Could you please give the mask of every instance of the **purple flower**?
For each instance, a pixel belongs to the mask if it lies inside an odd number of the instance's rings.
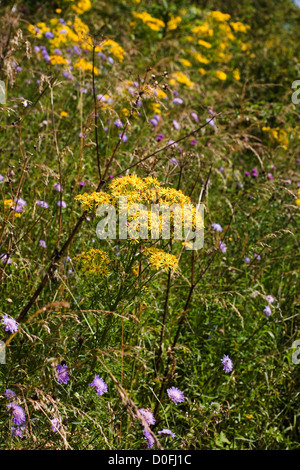
[[[50,420],[51,424],[51,430],[56,433],[57,433],[59,429],[61,426],[60,420],[57,418],[52,418],[54,419]]]
[[[213,227],[213,229],[219,232],[222,232],[223,229],[222,229],[221,225],[217,223],[213,223],[211,226]]]
[[[82,182],[77,183],[80,184],[78,185],[82,187],[86,186],[86,183],[81,181]]]
[[[226,252],[226,244],[224,242],[220,241],[219,246],[219,247],[223,254],[224,253]]]
[[[261,260],[261,256],[256,253],[254,253],[254,257],[259,261]]]
[[[287,185],[291,185],[292,184],[291,180],[284,180],[283,183]]]
[[[38,200],[37,202],[36,200],[36,205],[37,205],[43,208],[48,209],[49,207],[49,206],[46,202],[42,200]]]
[[[107,392],[107,386],[104,381],[99,375],[95,375],[93,382],[89,384],[90,386],[95,387],[98,396],[102,395]]]
[[[65,20],[62,18],[60,18],[59,21],[61,24],[66,24]]]
[[[175,387],[171,387],[170,389],[167,389],[167,393],[170,399],[176,404],[182,402],[186,401],[185,400],[183,392],[179,390],[179,389]]]
[[[55,54],[61,56],[62,54],[61,50],[59,48],[55,48],[54,50]]]
[[[76,54],[80,55],[81,53],[81,48],[79,46],[75,45],[74,47],[73,45],[73,52]]]
[[[46,31],[45,33],[45,37],[48,39],[52,39],[54,38],[54,34],[50,31]]]
[[[251,261],[252,260],[248,257],[245,257],[244,260],[245,263],[250,263]]]
[[[170,159],[170,161],[173,165],[178,166],[179,166],[179,164],[178,160],[174,157]]]
[[[106,57],[104,53],[102,52],[98,52],[98,56],[102,59],[101,60],[105,61],[106,59]]]
[[[69,377],[68,370],[67,372],[68,366],[66,365],[57,364],[57,381],[62,384],[67,384],[70,379]]]
[[[3,317],[2,324],[6,326],[5,331],[10,331],[8,332],[15,333],[18,329],[18,324],[15,319],[8,316],[9,315],[4,314]]]
[[[14,403],[7,405],[6,406],[8,407],[9,411],[12,415],[12,420],[15,425],[19,426],[25,423],[26,421],[25,412],[23,408],[21,406]]]
[[[250,176],[250,172],[249,171],[245,171],[244,173],[246,176]]]
[[[215,127],[215,123],[213,119],[211,118],[207,118],[206,121],[208,123],[213,127]]]
[[[112,66],[114,63],[114,61],[112,57],[108,57],[107,60]]]
[[[156,140],[159,141],[163,140],[165,136],[165,135],[161,133],[156,136]]]
[[[145,428],[143,431],[144,438],[147,439],[148,443],[148,449],[151,449],[153,447],[154,443],[154,439],[150,433]]]
[[[59,192],[62,192],[62,187],[59,183],[55,183],[53,187],[55,187],[53,188]]]
[[[267,176],[268,179],[273,180],[274,178],[274,176],[270,173],[268,173]]]
[[[266,298],[267,302],[270,304],[272,304],[275,300],[271,295],[267,295]]]
[[[175,435],[171,430],[167,429],[161,429],[163,430],[159,431],[158,432],[159,435],[163,434],[167,434],[171,436],[172,438],[176,437],[176,433]]]
[[[67,207],[67,205],[65,201],[59,201],[61,200],[57,201],[57,205],[60,207],[65,208]]]
[[[148,425],[148,426],[156,424],[155,423],[155,419],[153,414],[152,411],[149,410],[144,408],[140,408],[142,409],[138,409],[138,411],[143,417]]]
[[[4,393],[5,397],[9,400],[14,399],[14,398],[16,395],[14,391],[10,389],[6,389]]]
[[[119,132],[119,138],[123,140],[121,141],[125,142],[123,143],[127,142],[128,138],[126,134],[124,133],[123,135],[122,131],[120,134]]]
[[[181,98],[177,97],[175,99],[174,97],[173,104],[183,104],[183,100]]]
[[[4,179],[3,175],[0,174],[0,181],[3,181]]]
[[[224,355],[223,359],[221,359],[221,361],[224,367],[223,366],[223,370],[227,373],[231,372],[233,368],[233,364],[231,359],[230,359],[228,355]]]
[[[47,248],[46,242],[44,240],[40,240],[39,242],[39,246],[44,247],[42,248]]]
[[[173,121],[173,125],[176,130],[179,130],[180,129],[180,125],[178,121],[174,120]]]
[[[1,254],[0,257],[1,262],[4,264],[11,264],[12,262],[11,258],[6,254]]]
[[[254,167],[251,171],[253,177],[256,177],[254,178],[258,177],[258,170],[255,168]]]
[[[191,115],[196,122],[200,121],[199,120],[199,118],[197,114],[198,113],[192,112]]]
[[[271,312],[272,314],[271,309],[269,305],[264,308],[264,312],[267,317],[271,316]]]
[[[25,426],[12,426],[11,431],[11,433],[12,437],[16,437],[23,438],[23,433],[25,429]]]
[[[123,126],[123,124],[120,119],[118,119],[114,121],[114,125],[117,127],[122,128]]]
[[[169,146],[170,144],[171,148],[178,147],[178,143],[175,143],[177,142],[173,140],[169,140],[168,143]]]
[[[195,145],[197,144],[197,139],[193,139],[190,143],[190,145],[194,146]]]
[[[158,121],[154,118],[152,118],[151,120],[150,118],[150,122],[154,128],[155,127],[158,125]]]

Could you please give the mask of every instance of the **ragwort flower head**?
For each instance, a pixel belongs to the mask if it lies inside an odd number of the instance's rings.
[[[170,389],[167,389],[167,393],[170,399],[176,404],[180,403],[185,401],[185,398],[183,392],[179,390],[179,389],[175,387],[171,387]]]

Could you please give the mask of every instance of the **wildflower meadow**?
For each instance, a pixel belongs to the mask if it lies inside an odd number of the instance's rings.
[[[0,450],[105,450],[110,451],[299,450],[300,339],[299,330],[300,88],[300,7],[291,0],[188,1],[102,0],[1,0],[0,5],[0,383]]]

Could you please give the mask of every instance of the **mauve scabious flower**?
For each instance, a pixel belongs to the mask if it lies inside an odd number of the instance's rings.
[[[159,435],[163,434],[167,434],[171,436],[172,438],[176,437],[176,434],[171,431],[172,430],[166,429],[161,429],[163,430],[159,431],[158,432]]]
[[[267,176],[268,179],[273,180],[274,178],[274,176],[270,173],[268,173]]]
[[[215,127],[215,123],[213,119],[212,118],[208,118],[207,117],[206,122],[212,126],[213,127]]]
[[[159,141],[163,140],[165,136],[165,135],[161,133],[156,136],[156,140]]]
[[[181,98],[177,97],[175,99],[174,97],[173,104],[183,104],[183,100]]]
[[[152,411],[151,411],[147,409],[142,408],[137,410],[139,411],[139,412],[143,417],[148,425],[148,426],[156,424],[155,423],[155,419],[153,414]]]
[[[267,294],[266,299],[269,304],[271,304],[276,300],[272,297],[274,296],[268,295]]]
[[[178,166],[179,166],[179,164],[178,160],[174,157],[170,159],[170,161],[173,165]]]
[[[250,176],[250,172],[248,171],[246,171],[244,172],[245,176]]]
[[[126,134],[119,133],[119,138],[123,140],[121,141],[125,142],[123,143],[127,142],[128,138]]]
[[[93,382],[88,385],[94,387],[95,387],[98,396],[102,395],[107,392],[107,386],[103,379],[97,375],[95,375]]]
[[[39,246],[44,247],[42,248],[47,248],[46,242],[44,240],[40,240],[39,242]]]
[[[77,184],[80,184],[78,185],[82,187],[87,185],[86,184],[86,183],[81,181]]]
[[[190,145],[194,146],[195,145],[197,144],[197,139],[193,139],[190,143]]]
[[[106,59],[106,57],[104,53],[102,52],[98,52],[98,56],[102,59],[101,60],[105,61]]]
[[[11,403],[13,404],[6,405],[12,415],[12,420],[15,425],[20,426],[26,422],[26,418],[24,409],[21,406],[14,403]]]
[[[46,31],[45,33],[45,37],[48,39],[52,39],[54,38],[54,34],[50,31]]]
[[[55,190],[59,191],[57,192],[62,192],[62,187],[59,183],[55,183],[53,186]]]
[[[233,368],[233,364],[231,359],[230,359],[228,355],[224,355],[223,359],[221,359],[221,361],[224,367],[223,366],[223,370],[227,373],[231,372]]]
[[[0,261],[4,264],[10,264],[12,263],[12,259],[6,254],[1,254],[0,257]]]
[[[220,241],[219,246],[220,249],[222,253],[225,253],[226,251],[226,244],[224,242]]]
[[[51,424],[51,430],[56,433],[57,433],[61,426],[60,420],[57,418],[52,418],[54,419],[50,420]]]
[[[25,426],[12,426],[11,431],[11,433],[12,437],[16,437],[23,438],[23,434],[25,430]]]
[[[264,310],[265,315],[268,317],[270,316],[272,312],[271,313],[271,309],[269,305],[265,307]]]
[[[259,254],[255,253],[254,252],[254,256],[259,262],[261,260],[261,256]]]
[[[150,433],[145,428],[143,431],[144,438],[147,439],[148,443],[148,449],[151,449],[153,447],[154,443],[154,439]]]
[[[118,119],[114,121],[114,125],[117,127],[122,128],[123,126],[123,124],[120,119]]]
[[[46,203],[46,202],[42,200],[38,200],[37,202],[36,200],[36,205],[37,205],[43,208],[48,209],[49,207],[48,203]]]
[[[200,121],[199,120],[199,118],[197,114],[198,113],[192,112],[191,115],[196,122]]]
[[[174,120],[173,121],[173,125],[176,130],[179,130],[180,129],[180,125],[178,121]]]
[[[0,174],[0,181],[3,181],[4,179],[3,175]]]
[[[217,223],[214,223],[210,225],[214,228],[213,229],[219,232],[222,232],[223,229],[222,229],[221,225]]]
[[[113,58],[109,56],[107,59],[107,60],[112,66],[114,63],[114,62]]]
[[[245,257],[244,260],[245,263],[250,263],[251,261],[252,260],[248,257]]]
[[[69,377],[68,370],[67,372],[68,366],[66,365],[57,364],[57,381],[62,384],[67,384],[70,379]]]
[[[179,390],[179,389],[175,387],[171,387],[170,389],[167,389],[167,393],[170,399],[176,404],[182,402],[186,401],[185,400],[183,392]]]
[[[5,331],[8,331],[12,333],[16,332],[18,329],[18,324],[15,319],[8,316],[9,315],[4,314],[3,318],[2,323],[3,324],[6,326]]]
[[[154,118],[152,118],[151,117],[150,122],[154,128],[155,127],[158,125],[158,121]]]
[[[57,201],[57,205],[60,207],[65,208],[67,207],[67,205],[65,201],[59,201],[61,200]]]
[[[15,399],[14,398],[16,395],[14,391],[10,389],[6,389],[4,393],[5,397],[9,400]]]
[[[178,147],[178,143],[175,143],[177,142],[173,140],[169,140],[168,142],[168,146],[169,144],[171,148]]]

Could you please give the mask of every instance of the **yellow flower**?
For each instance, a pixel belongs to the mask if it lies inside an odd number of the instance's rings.
[[[160,249],[154,248],[147,248],[144,250],[144,254],[149,256],[147,256],[148,260],[152,268],[153,269],[158,270],[162,269],[168,271],[168,270],[172,270],[174,271],[178,269],[178,260],[174,255],[167,253]]]
[[[225,22],[229,20],[230,19],[230,15],[229,14],[225,14],[219,11],[211,11],[209,14],[210,17],[220,22]]]
[[[178,25],[181,23],[182,19],[180,16],[176,16],[178,17],[172,17],[170,21],[169,20],[167,24],[168,30],[173,30],[177,29]]]
[[[63,65],[68,64],[68,60],[58,55],[51,55],[50,58],[51,64],[54,65],[58,64],[59,65]]]
[[[243,23],[239,22],[230,22],[230,24],[235,32],[237,32],[246,33],[250,27],[249,25],[244,25]]]
[[[79,262],[81,269],[84,274],[95,274],[100,275],[105,278],[109,272],[108,266],[111,261],[108,256],[103,250],[96,249],[92,249],[87,252],[83,252],[75,257],[74,260]]]
[[[247,419],[252,419],[253,417],[253,415],[251,414],[247,415],[246,416]]]
[[[182,58],[180,59],[179,59],[182,64],[183,65],[187,67],[191,67],[192,66],[191,62],[183,58]]]
[[[133,16],[138,19],[139,19],[151,29],[155,31],[159,31],[160,28],[165,27],[165,23],[162,20],[152,17],[151,16],[149,13],[145,12],[140,13],[133,11]]]
[[[295,203],[296,201],[296,205],[300,206],[300,199],[296,199]]]
[[[211,48],[212,46],[211,44],[203,40],[198,40],[198,44],[204,46],[206,48]]]
[[[223,81],[226,80],[227,76],[227,74],[222,71],[216,71],[216,77],[221,80]]]
[[[61,111],[60,116],[63,117],[68,117],[68,113],[64,111]]]
[[[238,69],[236,69],[233,71],[233,75],[234,79],[239,81],[240,79],[240,73]]]
[[[201,75],[205,75],[207,72],[205,69],[201,68],[199,68],[198,71],[199,71]]]
[[[78,68],[84,71],[92,71],[93,69],[93,65],[92,63],[87,61],[83,58],[81,58],[74,64],[74,68]],[[94,69],[95,74],[98,74],[99,72],[97,68],[95,66]]]
[[[204,24],[197,26],[192,29],[192,33],[195,34],[200,35],[204,35],[213,36],[213,31],[208,24]]]
[[[79,0],[77,4],[72,6],[73,10],[78,14],[81,14],[91,9],[91,1],[89,0]]]
[[[191,88],[195,87],[194,86],[194,82],[191,81],[183,72],[179,71],[172,74],[172,78],[176,80],[177,82],[185,85]]]

